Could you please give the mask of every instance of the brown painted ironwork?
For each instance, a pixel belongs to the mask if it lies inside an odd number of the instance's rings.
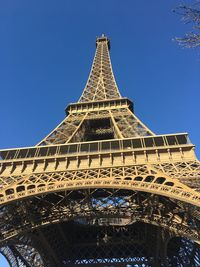
[[[8,260],[12,267],[25,266],[29,267],[106,266],[200,266],[200,191],[200,164],[195,155],[194,146],[189,139],[187,133],[156,135],[139,120],[134,113],[133,104],[129,99],[121,97],[113,73],[109,54],[110,40],[103,35],[96,40],[96,51],[91,71],[85,88],[78,102],[70,105],[66,108],[66,117],[51,133],[35,146],[30,147],[0,150],[0,173],[0,233],[1,252]]]

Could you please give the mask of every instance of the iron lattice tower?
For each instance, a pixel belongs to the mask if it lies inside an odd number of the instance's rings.
[[[129,99],[121,97],[113,73],[109,54],[110,44],[109,39],[103,35],[96,40],[96,51],[91,71],[86,86],[80,99],[77,103],[69,105],[66,109],[66,118],[45,138],[37,146],[5,150],[0,150],[0,229],[1,253],[5,255],[12,267],[27,266],[25,267],[107,266],[200,266],[200,235],[199,231],[200,215],[200,165],[194,153],[194,145],[190,143],[186,133],[163,135],[156,135],[150,130],[135,116],[132,103]]]

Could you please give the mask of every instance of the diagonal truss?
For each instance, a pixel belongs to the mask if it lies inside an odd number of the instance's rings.
[[[110,43],[108,37],[103,36],[97,39],[96,44],[96,51],[91,71],[86,85],[82,95],[78,103],[69,105],[66,110],[67,117],[46,137],[37,145],[63,144],[70,142],[82,142],[86,140],[88,135],[87,130],[90,126],[90,121],[98,121],[100,130],[105,132],[106,130],[113,134],[114,138],[124,138],[138,136],[154,135],[154,133],[143,124],[136,116],[133,112],[133,105],[131,101],[125,98],[122,98],[119,92],[112,69],[109,52]],[[105,127],[105,121],[107,122],[107,126]]]
[[[104,136],[111,134],[109,138],[121,138],[121,139],[134,137],[139,136],[148,136],[155,135],[152,131],[147,128],[135,115],[132,110],[132,104],[126,97],[121,99],[109,100],[102,102],[93,102],[89,104],[86,103],[82,104],[73,104],[69,106],[67,110],[68,116],[45,138],[37,145],[42,146],[56,144],[62,144],[87,141],[90,129],[94,127],[97,127],[93,130],[97,133],[93,140],[101,138],[104,139]]]
[[[88,102],[95,101],[121,98],[114,76],[112,69],[112,67],[109,53],[110,45],[109,39],[103,35],[101,36],[103,37],[97,38],[96,43],[96,51],[90,74],[86,85],[82,95],[81,96],[79,100],[79,102]]]
[[[35,146],[31,147],[0,150],[0,236],[1,252],[8,260],[12,267],[32,267],[97,266],[181,266],[188,266],[197,267],[200,263],[200,195],[200,164],[194,153],[194,145],[190,142],[186,133],[163,135],[156,135],[141,122],[134,113],[133,104],[129,99],[121,97],[113,74],[109,53],[110,45],[109,39],[103,35],[96,42],[96,51],[91,71],[85,88],[78,102],[70,105],[66,108],[66,117],[51,133]]]

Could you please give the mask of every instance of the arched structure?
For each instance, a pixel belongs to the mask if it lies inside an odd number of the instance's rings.
[[[132,103],[129,99],[121,97],[113,73],[109,54],[110,40],[103,35],[96,40],[96,51],[91,71],[85,88],[78,103],[68,105],[66,109],[66,118],[46,137],[37,146],[4,150],[0,150],[0,235],[1,253],[5,255],[12,267],[24,266],[28,267],[101,266],[192,266],[197,267],[200,263],[200,250],[199,246],[200,238],[200,165],[194,153],[194,146],[190,142],[186,133],[163,135],[156,135],[135,116]]]

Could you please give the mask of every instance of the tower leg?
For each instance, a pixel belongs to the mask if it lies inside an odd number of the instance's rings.
[[[168,236],[166,232],[163,229],[159,228],[157,230],[157,235],[155,241],[155,246],[154,255],[155,255],[153,263],[153,267],[166,267],[168,266],[167,257],[167,244]]]

